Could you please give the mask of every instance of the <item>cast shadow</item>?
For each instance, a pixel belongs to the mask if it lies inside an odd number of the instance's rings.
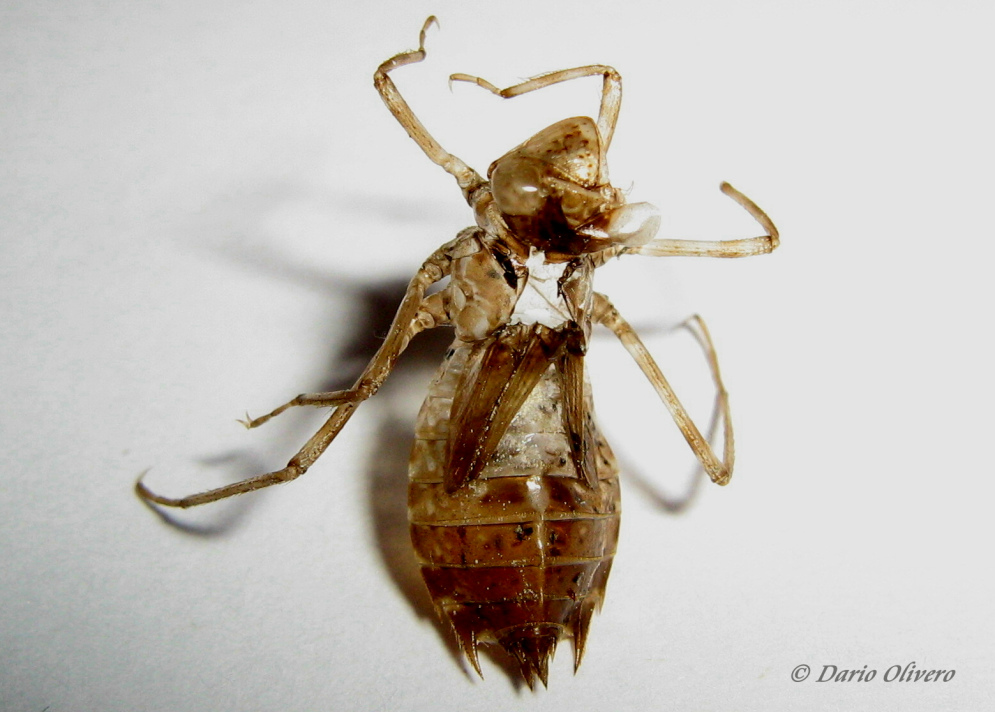
[[[217,538],[231,533],[247,521],[247,517],[260,501],[252,497],[235,497],[225,501],[208,513],[198,509],[197,514],[187,510],[165,507],[148,501],[136,493],[136,497],[166,525],[185,534],[206,538]],[[199,458],[195,462],[215,475],[222,475],[219,479],[224,482],[233,482],[246,477],[245,472],[256,474],[264,472],[265,465],[260,458],[248,450],[238,449]],[[143,481],[151,468],[140,475],[139,481]]]
[[[668,492],[661,488],[647,472],[630,459],[619,457],[616,453],[625,483],[641,493],[648,501],[662,511],[672,515],[682,514],[689,509],[701,491],[701,486],[708,478],[701,463],[696,461],[685,477],[685,484],[676,492]],[[721,453],[720,447],[721,441],[717,438],[721,421],[721,401],[717,392],[709,415],[708,425],[705,431],[705,438],[717,454]],[[686,322],[676,328],[688,330],[701,347],[703,352],[707,352],[707,346],[699,333]],[[661,425],[676,427],[664,410],[661,420]],[[651,327],[644,327],[637,330],[643,335],[657,333],[659,329]]]

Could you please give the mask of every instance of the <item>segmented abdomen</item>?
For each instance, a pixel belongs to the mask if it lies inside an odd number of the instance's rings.
[[[476,649],[479,643],[500,644],[517,660],[530,687],[536,675],[545,683],[548,661],[559,639],[570,636],[574,642],[575,665],[579,664],[591,615],[601,602],[616,545],[620,517],[618,475],[613,454],[595,426],[594,433],[597,486],[591,489],[575,470],[563,424],[560,382],[552,365],[522,406],[480,476],[447,495],[443,481],[452,397],[472,351],[468,343],[457,341],[438,372],[418,417],[410,466],[409,511],[412,541],[429,592],[440,616],[451,623],[463,650],[479,674]],[[586,409],[592,413],[590,386],[585,384]]]

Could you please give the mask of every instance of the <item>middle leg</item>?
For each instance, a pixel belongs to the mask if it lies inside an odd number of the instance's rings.
[[[249,429],[257,427],[293,407],[305,406],[316,407],[335,407],[364,400],[370,396],[373,390],[380,385],[376,376],[370,373],[371,369],[369,366],[358,383],[351,388],[338,391],[300,394],[286,403],[279,406],[269,413],[256,418],[250,418],[247,414],[245,419],[237,421]],[[421,332],[448,323],[448,317],[445,310],[442,293],[437,293],[424,298],[416,315],[408,325],[398,347],[398,353],[404,350],[412,338]]]

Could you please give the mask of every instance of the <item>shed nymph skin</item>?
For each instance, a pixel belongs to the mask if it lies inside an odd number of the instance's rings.
[[[326,422],[283,469],[188,497],[163,498],[138,481],[137,492],[145,501],[174,508],[195,506],[298,478],[322,454],[362,402],[377,392],[412,337],[427,329],[448,325],[456,334],[418,415],[410,461],[409,514],[412,543],[429,594],[441,619],[449,623],[470,665],[480,674],[479,647],[497,645],[516,661],[526,684],[547,683],[549,661],[560,639],[572,640],[575,668],[580,665],[592,614],[601,605],[618,538],[620,510],[619,474],[616,459],[595,421],[591,389],[584,361],[594,324],[606,326],[621,340],[654,387],[711,480],[724,486],[732,475],[734,445],[728,400],[707,326],[698,316],[688,321],[704,347],[717,390],[725,444],[721,458],[714,453],[633,329],[605,296],[592,289],[595,269],[622,255],[742,257],[770,252],[780,244],[775,226],[753,202],[724,182],[720,189],[747,210],[766,231],[761,237],[718,241],[658,239],[659,214],[649,203],[630,203],[609,181],[606,156],[613,135],[621,99],[621,76],[609,66],[593,65],[549,73],[501,90],[481,78],[457,73],[451,79],[474,84],[507,99],[575,78],[602,77],[599,118],[571,117],[552,124],[492,163],[485,178],[441,147],[420,122],[396,88],[390,72],[425,59],[425,33],[435,19],[430,17],[422,28],[418,49],[393,56],[378,67],[373,80],[389,110],[428,157],[456,179],[477,223],[431,254],[412,279],[384,342],[352,389],[301,395],[259,418],[243,421],[252,429],[294,406],[334,407]],[[429,296],[428,288],[448,276],[448,285]]]

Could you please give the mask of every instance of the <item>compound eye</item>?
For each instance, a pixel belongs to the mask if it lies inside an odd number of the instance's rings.
[[[490,175],[492,195],[499,209],[505,214],[515,216],[535,216],[540,212],[547,197],[548,193],[544,185],[544,173],[542,165],[534,161],[514,156],[508,156],[497,161],[494,165]]]

